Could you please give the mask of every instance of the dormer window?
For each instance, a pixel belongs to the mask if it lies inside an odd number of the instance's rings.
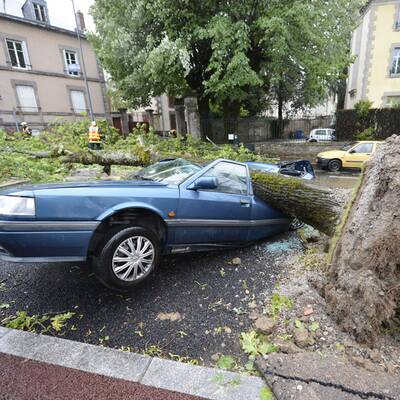
[[[33,6],[36,20],[40,21],[41,22],[45,22],[46,24],[47,20],[46,11],[44,6],[37,3],[33,3]]]

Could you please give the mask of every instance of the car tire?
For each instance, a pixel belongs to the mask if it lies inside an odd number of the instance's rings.
[[[334,160],[330,160],[328,164],[328,170],[331,172],[337,172],[341,170],[342,166],[342,162],[338,159],[332,159]]]
[[[110,232],[104,239],[95,253],[99,254],[94,256],[93,265],[96,276],[104,285],[111,289],[119,291],[128,291],[136,286],[148,278],[153,274],[159,264],[161,253],[161,245],[160,240],[154,232],[144,227],[125,227]]]
[[[315,143],[318,141],[315,139],[310,139],[309,142],[311,143]]]

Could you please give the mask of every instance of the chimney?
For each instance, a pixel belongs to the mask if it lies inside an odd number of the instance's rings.
[[[86,28],[85,22],[84,15],[79,9],[76,13],[76,20],[77,28],[79,32],[83,32],[87,29]]]

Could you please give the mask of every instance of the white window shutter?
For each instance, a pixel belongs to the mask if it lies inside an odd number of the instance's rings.
[[[77,113],[81,113],[86,112],[86,105],[84,93],[82,91],[72,90],[71,93],[71,98],[74,112]]]
[[[28,69],[32,69],[32,68],[28,52],[27,46],[25,41],[22,41],[22,47],[25,61],[27,70]]]
[[[29,112],[36,112],[38,111],[38,107],[34,90],[35,89],[31,86],[21,85],[17,85],[16,88],[17,93],[20,105],[22,109],[22,111]]]

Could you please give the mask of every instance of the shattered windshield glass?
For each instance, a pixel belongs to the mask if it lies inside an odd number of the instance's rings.
[[[198,165],[192,163],[183,159],[177,159],[173,160],[161,161],[143,169],[139,171],[132,177],[133,179],[148,180],[170,184],[177,185],[181,183],[189,177],[202,169],[202,167]]]

